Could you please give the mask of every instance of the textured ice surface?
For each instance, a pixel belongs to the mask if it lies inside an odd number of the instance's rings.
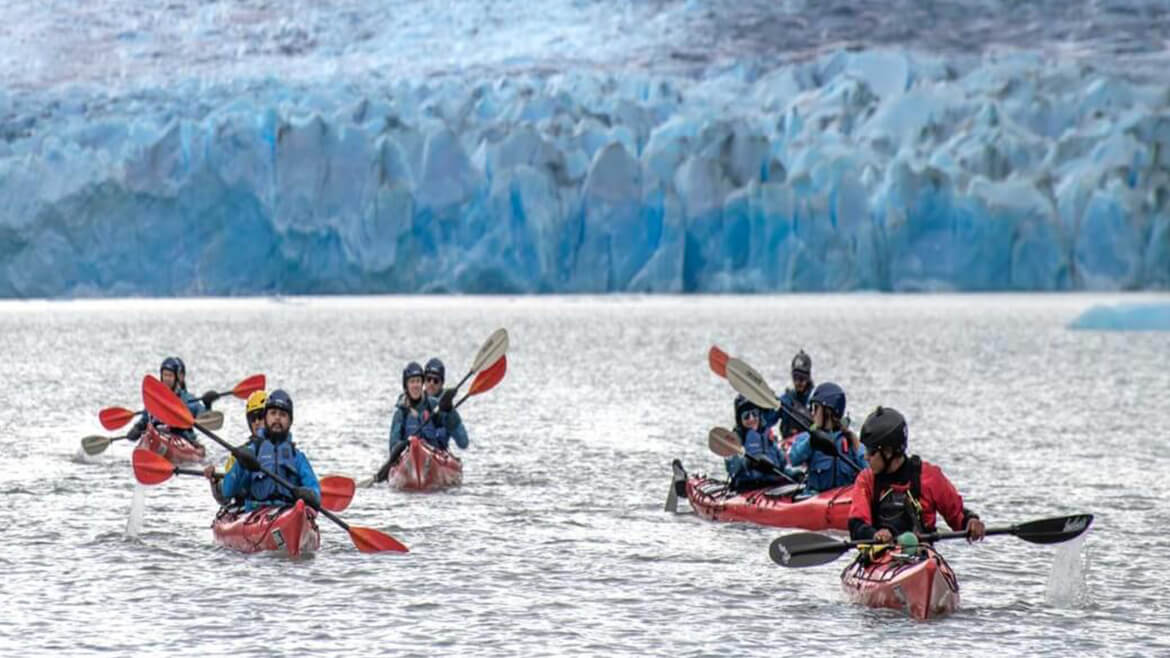
[[[37,3],[5,8],[4,34],[21,45],[0,58],[0,296],[459,291],[467,292],[1124,289],[1170,286],[1170,95],[1161,68],[1149,76],[1165,11],[1149,3],[1091,3],[1065,18],[1061,3],[1038,2],[979,23],[980,3],[945,3],[930,17],[914,2],[851,10],[852,3],[754,3],[724,8],[695,0],[684,3],[428,3],[169,3],[166,11],[123,3]],[[1121,43],[1152,43],[1131,53],[1096,31],[1076,32],[1086,15],[1108,18]],[[1121,64],[1146,75],[1123,76]]]
[[[1074,329],[1127,331],[1170,331],[1170,302],[1166,303],[1140,303],[1093,306],[1068,325]]]

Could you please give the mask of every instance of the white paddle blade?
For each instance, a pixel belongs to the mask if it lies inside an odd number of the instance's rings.
[[[502,356],[506,353],[509,346],[509,338],[506,329],[500,328],[495,331],[481,348],[476,356],[471,369],[472,372],[477,372],[487,366],[495,363]]]
[[[750,366],[734,356],[727,361],[727,379],[734,389],[754,404],[765,409],[777,409],[781,406],[773,390],[759,373]]]
[[[219,411],[208,411],[196,418],[195,422],[201,425],[206,429],[214,431],[221,429],[224,423],[224,414]]]
[[[105,436],[92,435],[82,438],[82,446],[85,453],[92,456],[102,453],[110,444],[110,438]]]
[[[717,455],[723,457],[729,457],[739,455],[743,455],[744,451],[736,435],[727,429],[720,427],[715,427],[710,430],[708,438],[708,444],[711,451]]]

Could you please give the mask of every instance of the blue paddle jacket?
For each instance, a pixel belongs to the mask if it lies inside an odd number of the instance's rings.
[[[190,393],[185,389],[180,389],[177,395],[185,404],[193,417],[197,417],[207,411],[199,398]],[[159,420],[154,418],[144,412],[138,421],[132,428],[128,434],[132,436],[140,435],[145,429],[148,422],[157,426],[164,424]],[[194,443],[198,443],[193,429],[180,430],[168,427],[168,432],[182,437]]]
[[[736,455],[725,459],[725,466],[730,477],[734,488],[741,490],[768,486],[786,481],[768,469],[761,470],[754,468],[746,458]],[[782,471],[787,472],[787,459],[781,449],[770,437],[770,432],[763,433],[740,426],[734,431],[740,439],[746,454],[759,458],[766,458]]]
[[[242,448],[257,457],[259,462],[295,486],[312,489],[320,497],[320,485],[311,464],[302,452],[295,448],[291,432],[286,440],[276,443],[267,440],[261,428],[258,439],[252,441]],[[296,502],[292,492],[281,486],[260,471],[248,471],[237,460],[227,472],[221,484],[221,494],[224,499],[245,498],[245,510],[252,510],[267,505],[282,505]]]
[[[859,471],[848,464],[844,459],[832,457],[812,449],[810,435],[806,432],[801,432],[795,439],[788,453],[791,466],[807,465],[807,475],[804,483],[808,493],[815,493],[853,483]],[[839,431],[828,433],[843,456],[852,460],[862,468],[866,467],[864,447],[859,447],[856,451],[852,449],[850,440]]]
[[[761,420],[765,429],[773,427],[779,423],[779,436],[784,439],[804,430],[800,426],[792,421],[789,416],[777,410],[762,410],[761,415]],[[790,388],[785,390],[777,399],[783,407],[806,417],[810,417],[809,405],[812,393],[815,387],[811,381],[806,393],[802,395]]]
[[[437,449],[448,450],[452,438],[460,449],[466,449],[469,444],[469,439],[458,412],[454,410],[445,413],[438,410],[438,399],[424,394],[417,403],[409,406],[405,394],[401,394],[395,406],[395,411],[389,433],[389,447],[392,455],[396,444],[404,442],[411,436],[419,436]]]

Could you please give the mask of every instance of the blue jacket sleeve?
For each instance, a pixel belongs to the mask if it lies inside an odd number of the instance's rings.
[[[221,492],[224,497],[229,499],[246,494],[247,471],[240,464],[237,460],[226,474],[221,483]]]
[[[300,486],[314,490],[319,498],[321,494],[320,485],[316,475],[310,463],[303,453],[298,451],[296,465]]]
[[[761,410],[761,431],[764,432],[773,427],[781,420],[781,412],[778,410]]]
[[[465,450],[469,444],[469,438],[460,416],[457,411],[453,410],[446,413],[444,422],[449,436],[454,439],[458,447]]]
[[[744,470],[745,466],[745,460],[739,455],[725,458],[725,467],[729,477],[734,479],[738,474]]]
[[[394,447],[402,435],[404,416],[402,407],[396,406],[389,433],[389,447],[392,452]]]
[[[788,457],[789,461],[792,466],[802,465],[808,463],[811,458],[812,454],[810,437],[808,433],[801,433],[795,438],[794,442],[788,452]]]

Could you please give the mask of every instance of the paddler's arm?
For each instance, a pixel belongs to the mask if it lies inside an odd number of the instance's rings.
[[[296,489],[296,495],[314,508],[320,508],[321,493],[319,482],[311,465],[303,453],[298,451],[296,459],[296,468],[300,485]]]
[[[872,525],[872,514],[871,507],[873,496],[874,475],[872,470],[866,469],[859,474],[854,483],[848,523],[851,540],[868,540],[873,539],[877,531]]]
[[[454,410],[444,413],[444,425],[447,431],[449,437],[453,438],[455,442],[460,449],[467,449],[469,442],[469,437],[458,412]]]
[[[925,490],[929,485],[931,492],[931,499],[935,501],[936,509],[952,530],[967,530],[970,541],[978,541],[984,537],[985,529],[980,518],[965,507],[962,497],[948,478],[942,472],[940,468],[931,469],[929,480],[925,480],[922,485]]]
[[[390,453],[394,453],[394,446],[402,436],[404,417],[403,408],[400,406],[396,406],[389,433],[389,449]]]

